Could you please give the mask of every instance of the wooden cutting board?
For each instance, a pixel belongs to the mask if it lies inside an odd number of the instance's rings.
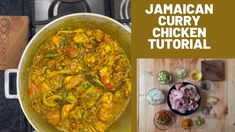
[[[3,70],[11,68],[17,68],[21,56],[27,44],[28,40],[29,24],[29,20],[27,16],[0,16],[0,70]]]
[[[219,81],[220,81],[224,80],[225,74],[224,62],[221,60],[206,60],[202,61],[201,65],[201,69],[203,77],[204,80]]]

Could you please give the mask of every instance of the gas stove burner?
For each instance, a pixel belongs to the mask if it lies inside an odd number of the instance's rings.
[[[120,7],[120,13],[121,19],[129,19],[130,17],[130,0],[122,0]]]
[[[131,4],[130,0],[122,0],[120,7],[120,15],[121,19],[130,19],[130,8]],[[128,23],[123,24],[128,27],[131,27],[131,23],[127,24]]]
[[[51,4],[49,8],[48,17],[51,18],[58,15],[64,15],[74,13],[87,12],[91,12],[91,10],[89,4],[85,1],[87,0],[54,0]]]
[[[81,0],[59,0],[62,2],[79,2],[83,0]]]

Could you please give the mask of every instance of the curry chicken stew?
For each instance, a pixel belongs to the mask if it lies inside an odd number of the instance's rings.
[[[39,113],[52,125],[61,131],[82,132],[104,132],[121,114],[125,110],[130,98],[131,86],[130,75],[131,77],[130,65],[129,61],[123,50],[121,49],[116,41],[111,39],[109,35],[98,29],[94,30],[86,29],[78,29],[74,30],[63,30],[58,32],[45,43],[41,44],[35,57],[30,72],[30,81],[28,90],[30,95],[30,99],[31,105],[35,111]]]

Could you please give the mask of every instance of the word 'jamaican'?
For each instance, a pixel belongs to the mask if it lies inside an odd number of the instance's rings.
[[[195,5],[191,4],[154,4],[150,4],[149,9],[144,11],[147,14],[162,14],[160,15],[167,14],[213,14],[213,4],[199,4]]]

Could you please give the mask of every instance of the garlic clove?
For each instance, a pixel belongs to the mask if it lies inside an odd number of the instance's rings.
[[[216,104],[219,100],[219,99],[213,96],[209,96],[207,99],[207,103],[212,104]]]

